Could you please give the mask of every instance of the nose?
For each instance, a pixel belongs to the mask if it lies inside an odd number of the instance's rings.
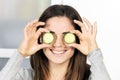
[[[55,41],[53,45],[53,46],[57,48],[57,47],[61,47],[65,45],[64,44],[61,36],[57,36]]]

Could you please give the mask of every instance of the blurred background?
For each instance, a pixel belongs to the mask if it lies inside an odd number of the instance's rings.
[[[31,21],[35,19],[38,19],[43,11],[50,5],[51,1],[52,0],[0,0],[0,48],[17,48],[20,43],[21,39],[22,41],[23,34],[23,30],[26,24]]]

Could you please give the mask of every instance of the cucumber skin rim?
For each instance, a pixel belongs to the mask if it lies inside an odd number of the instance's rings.
[[[53,43],[55,39],[55,36],[53,32],[43,32],[42,35],[42,43],[49,44]],[[52,41],[47,43],[48,42],[45,42],[43,38],[46,33],[48,33],[52,35],[53,36],[53,40]]]
[[[75,34],[70,32],[67,32],[63,33],[64,35],[63,39],[65,43],[70,44],[75,42],[76,38]],[[65,39],[65,36],[68,34],[72,34],[74,37],[74,41],[69,43],[69,41],[68,43]]]
[[[43,32],[42,35],[42,43],[49,44],[53,43],[55,41],[56,37],[55,33],[51,31],[49,32]],[[63,33],[64,37],[63,35],[63,41],[68,44],[74,43],[76,39],[76,37],[74,33],[69,32],[65,32]],[[45,33],[49,33],[53,35],[54,38],[52,39],[54,40],[49,43],[44,42],[43,37],[45,34]],[[73,35],[74,35],[75,40],[73,42],[69,43],[65,41],[65,37],[68,33],[69,35],[69,33]]]

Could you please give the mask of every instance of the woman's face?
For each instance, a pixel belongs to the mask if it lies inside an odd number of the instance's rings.
[[[68,32],[72,30],[74,30],[74,28],[69,19],[68,18],[63,16],[64,17],[53,17],[49,19],[46,21],[46,25],[45,28],[55,33],[56,37],[56,38],[55,42],[51,44],[51,47],[47,48],[45,48],[43,49],[44,53],[48,59],[50,63],[51,62],[54,63],[59,64],[67,62],[69,62],[70,58],[73,56],[74,52],[74,48],[70,47],[67,47],[67,44],[64,43],[63,38],[63,34],[64,32]]]

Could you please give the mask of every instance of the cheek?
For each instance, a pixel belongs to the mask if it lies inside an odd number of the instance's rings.
[[[74,55],[75,48],[74,50],[74,48],[70,48],[67,53],[70,58]]]
[[[49,52],[49,49],[48,48],[44,48],[43,51],[45,55]]]
[[[43,51],[45,55],[48,59],[52,57],[53,56],[49,48],[44,48]]]
[[[71,50],[71,54],[74,55],[74,53],[75,49],[73,47]]]

